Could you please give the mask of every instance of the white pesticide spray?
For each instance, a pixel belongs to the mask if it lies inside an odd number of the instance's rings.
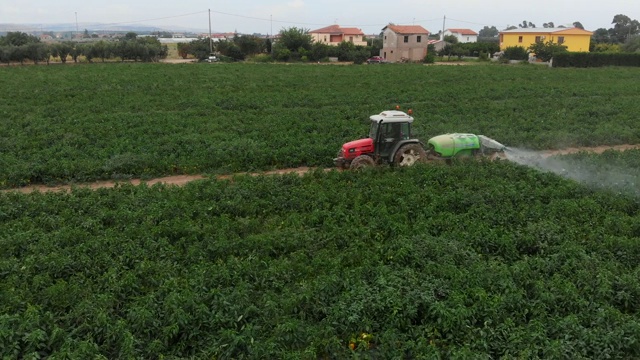
[[[628,195],[640,199],[640,170],[624,168],[610,164],[606,165],[597,165],[566,156],[548,156],[540,152],[516,148],[506,148],[505,151],[506,158],[510,161],[542,171],[550,172],[556,174],[565,178],[574,180],[591,188],[602,189],[613,191],[614,193]]]

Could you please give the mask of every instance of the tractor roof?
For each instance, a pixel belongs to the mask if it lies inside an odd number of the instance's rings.
[[[397,123],[404,122],[413,123],[414,118],[408,115],[404,112],[396,110],[389,110],[381,112],[380,114],[370,116],[370,120],[378,123],[382,121],[383,122]]]

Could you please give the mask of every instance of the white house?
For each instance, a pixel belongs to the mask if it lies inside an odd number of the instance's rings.
[[[446,29],[444,32],[444,36],[452,35],[456,37],[460,43],[466,43],[477,42],[478,34],[474,31],[470,29]]]

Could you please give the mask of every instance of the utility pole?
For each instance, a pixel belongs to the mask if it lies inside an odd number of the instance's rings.
[[[441,40],[444,40],[445,23],[446,19],[446,14],[443,18],[443,25],[441,37]]]
[[[211,31],[211,13],[210,9],[208,9],[209,19],[209,37],[210,51],[210,55],[213,55],[213,43]]]

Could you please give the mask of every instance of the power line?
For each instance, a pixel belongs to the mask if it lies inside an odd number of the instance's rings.
[[[208,10],[204,10],[204,11],[195,12],[191,13],[176,15],[163,17],[148,19],[132,21],[122,22],[113,23],[101,24],[103,26],[110,26],[128,24],[147,22],[152,21],[169,19],[182,17],[196,15],[206,13],[208,12]]]
[[[487,24],[473,22],[461,20],[453,19],[454,18],[449,18],[447,19],[459,22],[472,24],[482,26],[491,26]]]
[[[242,18],[249,19],[264,21],[270,21],[279,23],[283,23],[300,25],[327,26],[327,23],[310,23],[289,21],[254,17],[243,15],[234,14],[216,11],[211,11],[218,14],[224,15]],[[389,24],[345,24],[341,26],[350,27],[364,27],[381,26],[385,26]]]
[[[427,22],[438,21],[442,19],[440,18],[434,18],[432,19],[416,20],[416,22]]]
[[[189,13],[170,16],[154,18],[139,20],[126,21],[110,23],[102,24],[96,24],[92,26],[92,30],[99,30],[105,27],[113,26],[130,24],[147,22],[152,21],[170,19],[202,14],[208,12],[207,10]],[[24,31],[22,32],[30,31],[34,31],[34,29],[26,27],[22,29],[13,29],[8,31]],[[76,25],[75,23],[76,32],[78,31],[77,14],[76,12]],[[71,31],[73,25],[69,25],[69,30],[61,30],[64,31]]]

